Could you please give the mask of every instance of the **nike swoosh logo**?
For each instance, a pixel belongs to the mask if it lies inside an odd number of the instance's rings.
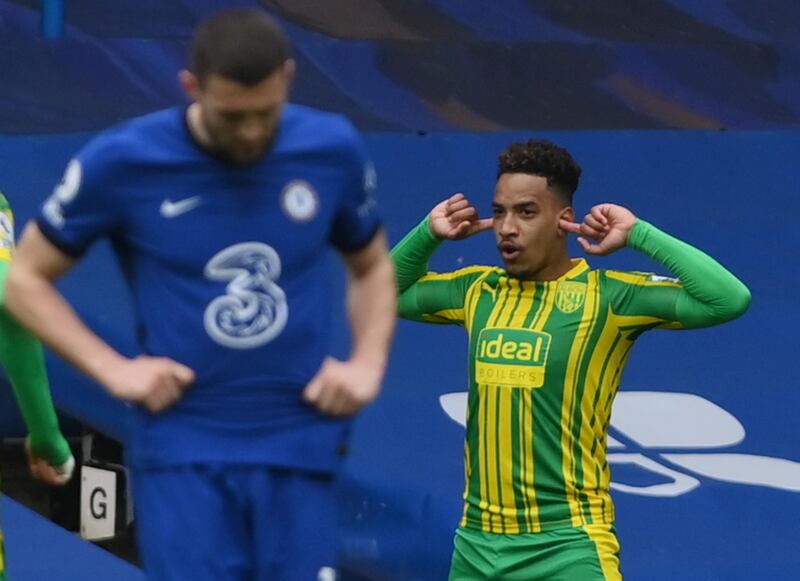
[[[164,199],[160,207],[160,214],[165,218],[173,218],[183,214],[195,208],[202,202],[202,198],[200,196],[196,196],[174,202],[168,199]]]

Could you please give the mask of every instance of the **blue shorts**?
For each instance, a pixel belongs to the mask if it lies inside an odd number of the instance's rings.
[[[154,581],[314,581],[333,578],[336,555],[336,522],[334,476],[259,465],[191,465],[165,469],[133,471],[133,488],[138,540],[147,578]]]

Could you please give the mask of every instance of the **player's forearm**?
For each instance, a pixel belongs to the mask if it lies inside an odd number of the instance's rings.
[[[391,256],[394,263],[396,283],[401,294],[427,273],[429,260],[438,248],[442,241],[434,236],[430,228],[429,219],[426,215],[426,218],[405,236],[391,251]]]
[[[61,432],[51,397],[41,343],[14,319],[2,304],[0,308],[0,361],[14,390],[24,420],[29,432],[32,451],[37,456],[56,466],[62,465],[72,456],[69,447]],[[0,265],[0,290],[5,285],[8,263],[3,261]]]
[[[384,256],[369,267],[367,271],[351,277],[348,293],[348,307],[353,335],[353,349],[351,358],[368,362],[383,374],[386,364],[396,322],[397,296],[394,279],[394,269],[390,259],[384,250]]]
[[[123,357],[96,335],[85,325],[50,280],[43,276],[14,264],[11,269],[6,289],[6,305],[13,315],[48,346],[66,360],[103,385],[107,385],[107,371]]]
[[[699,327],[712,325],[734,319],[746,311],[751,301],[750,291],[742,282],[715,260],[703,252],[661,231],[643,220],[637,220],[628,240],[628,246],[641,251],[668,268],[680,278],[685,290],[678,297],[676,308],[677,319],[688,327]]]

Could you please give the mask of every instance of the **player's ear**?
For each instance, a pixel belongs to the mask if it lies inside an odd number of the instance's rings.
[[[287,59],[282,68],[282,73],[286,82],[288,88],[290,88],[293,83],[295,77],[296,71],[296,62],[292,59]]]
[[[180,71],[178,76],[179,82],[183,90],[192,101],[197,101],[200,93],[200,84],[198,78],[191,72],[185,69]]]
[[[574,223],[576,216],[574,208],[571,206],[566,206],[559,212],[558,219],[558,223],[563,220]],[[558,226],[558,236],[568,236],[568,232]]]

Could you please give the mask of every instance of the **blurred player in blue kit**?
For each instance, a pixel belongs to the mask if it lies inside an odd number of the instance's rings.
[[[98,135],[75,156],[37,220],[26,227],[9,278],[5,300],[13,313],[52,348],[116,396],[135,404],[136,425],[125,453],[133,474],[138,537],[148,578],[162,580],[311,580],[330,577],[335,563],[335,517],[333,485],[347,439],[351,417],[378,395],[394,327],[396,296],[393,269],[373,199],[374,173],[359,135],[344,117],[286,103],[295,68],[284,34],[266,13],[252,8],[222,12],[201,23],[194,38],[189,68],[179,78],[192,103],[134,119]],[[95,240],[110,239],[132,294],[142,355],[129,360],[86,327],[54,286]],[[354,348],[346,362],[329,358],[331,311],[327,247],[339,250],[349,273],[348,301]]]

